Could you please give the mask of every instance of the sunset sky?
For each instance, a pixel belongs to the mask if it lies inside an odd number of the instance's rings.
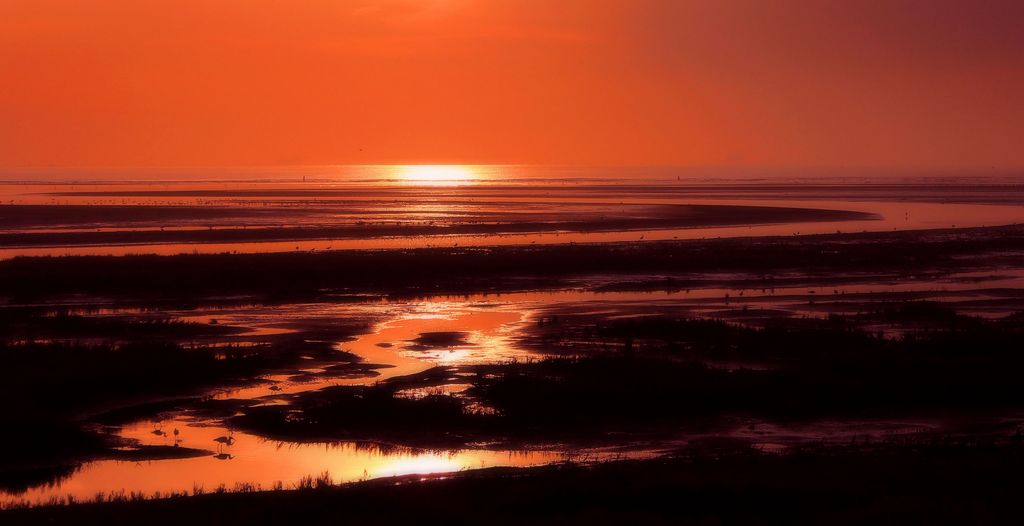
[[[0,167],[221,166],[357,163],[492,163],[789,167],[858,167],[1015,169],[1024,167],[1024,1],[1013,0],[294,0],[0,0]]]

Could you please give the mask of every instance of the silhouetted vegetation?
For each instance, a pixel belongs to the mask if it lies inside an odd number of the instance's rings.
[[[195,492],[194,496],[177,495],[161,501],[124,496],[101,496],[100,502],[67,506],[0,511],[4,524],[70,524],[127,522],[157,525],[200,524],[336,524],[340,517],[349,522],[395,523],[514,524],[661,524],[1001,524],[1015,522],[1019,514],[1019,495],[1024,489],[1024,449],[1016,438],[983,440],[936,439],[830,448],[806,447],[785,455],[765,454],[743,447],[704,451],[651,460],[559,465],[528,469],[498,468],[442,476],[413,475],[331,487],[329,479],[309,477],[300,491],[271,490],[256,493],[244,486],[237,492]]]
[[[145,297],[195,298],[213,294],[245,294],[274,299],[320,296],[327,290],[365,291],[408,294],[452,293],[515,290],[557,284],[567,277],[598,273],[677,273],[743,271],[765,276],[764,285],[771,286],[770,273],[794,269],[804,272],[872,271],[879,270],[918,272],[922,269],[963,268],[972,265],[966,255],[982,260],[976,264],[992,266],[1020,259],[1009,252],[1024,249],[1024,227],[1008,227],[946,231],[906,232],[641,243],[360,251],[309,253],[102,257],[98,256],[19,258],[0,262],[0,298],[37,299],[77,293]]]
[[[23,307],[0,308],[0,339],[7,341],[34,341],[69,340],[73,341],[87,339],[116,341],[153,340],[175,340],[208,336],[222,336],[240,332],[244,329],[223,326],[186,322],[158,315],[147,317],[128,315],[115,316],[111,315],[95,316],[70,314],[67,308]]]
[[[770,288],[774,271],[842,278],[846,270],[920,274],[925,262],[930,273],[1019,262],[1024,228],[633,244],[244,255],[23,258],[0,262],[0,296],[11,301],[0,312],[0,368],[7,373],[0,394],[13,401],[0,440],[0,489],[17,490],[68,476],[79,462],[92,458],[148,459],[196,453],[143,448],[113,452],[111,439],[87,424],[118,424],[187,405],[196,412],[269,437],[293,441],[359,440],[391,445],[442,448],[549,444],[584,445],[667,443],[690,430],[724,437],[735,422],[812,423],[826,419],[931,419],[955,433],[958,421],[991,422],[1024,408],[1019,382],[1024,370],[1024,315],[991,320],[964,315],[944,303],[866,298],[853,314],[798,319],[767,309],[749,326],[667,314],[613,317],[587,309],[546,312],[518,338],[542,357],[534,361],[442,367],[372,385],[332,388],[277,397],[284,405],[197,400],[214,385],[241,384],[267,371],[289,374],[292,382],[317,376],[370,377],[379,367],[339,353],[332,345],[356,329],[341,322],[305,327],[303,335],[279,336],[257,345],[223,344],[237,330],[226,325],[185,323],[159,314],[91,316],[60,306],[65,298],[108,297],[143,305],[209,301],[278,301],[335,296],[339,292],[426,295],[441,292],[487,292],[562,285],[581,275],[606,274],[620,277],[619,290],[687,288],[686,279],[660,276],[735,271]],[[868,518],[886,511],[913,513],[953,492],[905,470],[940,466],[966,479],[990,476],[1015,489],[998,459],[1017,467],[1023,463],[1017,444],[952,444],[923,437],[921,442],[875,448],[822,449],[778,457],[749,452],[749,444],[728,441],[705,456],[598,466],[495,471],[407,489],[369,485],[335,491],[328,480],[310,478],[299,485],[342,500],[321,500],[310,492],[259,494],[259,505],[306,506],[310,523],[326,519],[344,499],[437,499],[442,486],[461,499],[483,499],[466,517],[500,503],[478,495],[477,486],[541,501],[521,516],[548,510],[583,519],[608,511],[624,518],[751,518],[743,513],[714,506],[761,506],[767,519],[837,520],[863,509]],[[9,512],[0,519],[98,520],[115,511],[183,520],[191,513],[248,513],[251,495],[206,495],[162,509],[162,504],[122,501],[65,511]],[[426,350],[468,344],[464,332],[424,333],[406,348]],[[644,490],[664,500],[693,499],[686,511],[638,496]],[[988,500],[966,488],[961,506],[997,503],[1003,492]],[[712,315],[744,320],[743,310],[727,306]],[[881,489],[864,490],[854,483],[886,488],[907,500],[892,502]],[[345,505],[352,518],[372,512],[361,503]],[[899,326],[898,336],[880,334],[883,326]],[[470,387],[449,395],[442,387],[454,384]],[[815,478],[821,470],[833,470],[820,487]],[[822,502],[796,510],[798,499]],[[577,485],[580,490],[563,494],[560,485]],[[323,367],[298,371],[299,361]],[[321,360],[317,352],[332,352],[333,361]]]
[[[949,419],[963,413],[1024,408],[1024,393],[1019,388],[1019,379],[1024,372],[1024,326],[1015,318],[993,322],[964,317],[946,328],[888,338],[847,326],[840,319],[824,320],[817,329],[745,328],[712,321],[651,318],[610,321],[589,328],[600,338],[591,348],[576,346],[577,355],[529,362],[435,368],[424,373],[371,386],[329,388],[296,396],[290,406],[251,407],[234,422],[262,434],[295,440],[358,439],[441,445],[499,440],[592,441],[613,433],[619,442],[625,434],[669,433],[722,423],[722,416],[748,416],[779,421],[830,418],[904,417],[937,414]],[[404,392],[448,383],[471,383],[471,388],[455,396],[426,392],[426,396],[408,397]],[[587,336],[571,329],[573,319],[563,319],[558,325],[567,339],[578,340]]]
[[[272,345],[185,347],[174,342],[154,340],[146,342],[88,344],[68,342],[0,344],[0,369],[6,374],[0,385],[0,397],[11,402],[5,412],[5,432],[0,434],[0,480],[8,479],[13,486],[24,475],[72,466],[86,458],[116,455],[108,449],[115,444],[109,438],[84,425],[86,418],[105,411],[104,422],[124,421],[151,415],[185,401],[183,397],[200,395],[211,386],[243,382],[271,369],[278,369],[300,361],[302,355],[317,354],[308,344],[282,342]],[[131,406],[139,406],[143,410],[135,411]]]

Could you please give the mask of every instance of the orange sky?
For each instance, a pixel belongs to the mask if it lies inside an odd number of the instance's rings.
[[[1013,0],[329,0],[0,0],[0,166],[195,166],[354,163],[522,163],[729,166],[1024,168],[1024,30],[1024,2]]]

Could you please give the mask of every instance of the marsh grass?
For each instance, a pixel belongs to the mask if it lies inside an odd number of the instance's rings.
[[[1008,226],[944,231],[902,232],[661,242],[462,248],[445,248],[269,254],[240,254],[106,257],[100,256],[16,258],[0,262],[0,296],[22,301],[62,297],[72,294],[112,295],[118,297],[196,299],[205,295],[248,294],[267,300],[313,298],[335,290],[411,295],[521,289],[563,285],[566,278],[588,274],[687,273],[741,271],[765,275],[797,269],[807,272],[881,271],[920,273],[924,268],[963,268],[979,258],[991,266],[1007,258],[1000,256],[1024,249],[1024,226]],[[667,282],[657,288],[677,288],[675,283]]]
[[[823,418],[900,418],[939,413],[950,415],[1006,411],[1024,407],[1024,394],[1017,387],[1024,370],[1024,327],[1017,316],[995,321],[966,317],[941,329],[922,331],[893,338],[881,336],[836,319],[824,320],[814,328],[751,328],[715,321],[648,317],[638,320],[606,321],[596,325],[585,319],[585,329],[574,330],[572,318],[560,322],[568,339],[592,338],[596,343],[589,353],[495,364],[443,367],[369,386],[335,387],[297,395],[289,406],[248,407],[233,423],[259,434],[292,440],[379,440],[411,445],[457,445],[481,440],[546,441],[600,440],[602,436],[661,433],[718,425],[725,417],[750,416],[779,422],[810,421]],[[429,389],[451,383],[470,383],[468,390],[452,395]],[[418,387],[424,396],[407,397],[401,391]],[[632,346],[601,344],[608,341],[632,342]]]
[[[413,475],[337,485],[322,475],[304,477],[294,489],[261,491],[253,484],[191,496],[175,491],[144,495],[116,492],[89,499],[55,498],[40,504],[20,503],[0,512],[4,524],[136,522],[150,524],[214,523],[220,520],[249,524],[277,524],[286,519],[303,524],[330,524],[340,517],[359,522],[537,523],[556,515],[558,523],[582,523],[599,518],[617,523],[660,522],[682,524],[737,523],[800,524],[883,522],[947,523],[1010,522],[1019,514],[1019,492],[1023,490],[1024,450],[1019,437],[1003,436],[984,439],[940,437],[895,440],[826,447],[808,445],[784,454],[768,454],[746,447],[685,451],[656,459],[579,463],[570,462],[532,468],[494,468],[431,476]]]

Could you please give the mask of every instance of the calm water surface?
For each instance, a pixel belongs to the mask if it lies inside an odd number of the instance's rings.
[[[670,171],[558,171],[513,167],[364,167],[314,171],[287,171],[270,180],[193,178],[170,180],[103,181],[86,175],[76,180],[54,176],[47,180],[0,180],[0,233],[83,233],[82,241],[28,245],[0,242],[0,259],[24,255],[97,255],[259,252],[577,243],[830,233],[1005,225],[1024,222],[1024,185],[1018,179],[979,180],[903,178],[896,182],[877,178],[731,180],[675,178]],[[869,219],[646,229],[594,226],[585,232],[559,227],[560,222],[647,217],[671,205],[771,206],[853,211],[874,215]],[[400,233],[282,240],[232,242],[202,241],[96,243],[83,234],[98,232],[128,232],[338,228],[359,226],[393,227]],[[62,221],[52,218],[42,222],[21,224],[3,216],[3,205],[63,206],[68,205],[139,207],[115,219],[79,217]],[[400,234],[403,227],[486,225],[488,233],[444,235]],[[521,222],[547,226],[538,231],[511,232],[501,226]],[[172,217],[147,217],[145,207],[182,209]],[[201,210],[222,210],[213,218]],[[187,210],[200,210],[190,218]]]

